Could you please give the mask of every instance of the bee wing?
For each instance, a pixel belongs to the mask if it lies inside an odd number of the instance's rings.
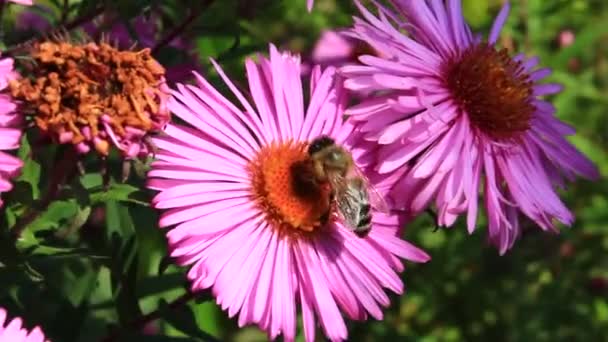
[[[364,187],[365,187],[368,193],[370,203],[373,208],[378,211],[383,213],[387,213],[391,210],[389,206],[384,198],[377,189],[376,190],[369,180],[361,170],[355,165],[352,169],[356,176],[362,179],[364,183]]]
[[[336,206],[336,212],[338,216],[348,229],[354,230],[357,228],[357,224],[359,220],[359,200],[356,192],[350,189],[345,178],[337,174],[335,174],[330,176],[329,180],[334,192],[334,199]]]

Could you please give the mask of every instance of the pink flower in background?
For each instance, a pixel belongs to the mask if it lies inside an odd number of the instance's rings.
[[[17,74],[13,71],[13,59],[9,58],[0,59],[0,161],[0,193],[6,192],[11,190],[13,186],[9,180],[18,174],[23,164],[21,160],[5,152],[8,150],[14,150],[19,147],[22,131],[20,127],[22,122],[16,112],[16,105],[11,97],[7,92],[8,82],[13,79],[17,78]],[[0,199],[0,206],[3,204]]]
[[[308,158],[307,147],[311,140],[322,135],[331,136],[339,144],[351,150],[356,165],[365,151],[352,146],[358,139],[351,124],[343,122],[342,116],[346,99],[344,91],[337,79],[335,68],[313,68],[310,89],[302,89],[299,57],[279,52],[271,45],[269,59],[260,56],[258,64],[248,58],[246,65],[250,96],[242,94],[217,64],[216,69],[239,103],[240,108],[225,98],[202,77],[197,74],[197,86],[179,84],[169,105],[172,112],[190,125],[169,124],[165,130],[166,136],[153,139],[158,148],[157,159],[148,175],[150,188],[161,191],[152,202],[157,209],[165,209],[159,223],[161,227],[175,226],[167,235],[171,255],[181,265],[192,265],[188,275],[194,291],[211,288],[217,302],[232,317],[238,314],[239,326],[255,323],[273,339],[282,334],[287,342],[296,337],[297,311],[301,310],[306,341],[314,341],[317,320],[330,340],[337,341],[347,339],[347,330],[341,311],[351,319],[382,318],[382,308],[390,304],[385,288],[397,293],[403,293],[403,285],[398,273],[404,269],[399,257],[416,262],[427,262],[429,255],[398,237],[404,218],[373,211],[373,228],[367,237],[359,238],[334,217],[324,224],[317,224],[329,199],[328,190],[297,187],[300,173],[294,171]],[[310,92],[310,104],[304,105],[304,91]],[[383,189],[382,179],[378,179],[378,189]]]
[[[565,48],[571,46],[575,41],[575,33],[571,30],[564,30],[559,33],[558,39],[559,45],[561,48]]]
[[[307,0],[307,8],[309,12],[312,11],[313,6],[314,4],[314,0]]]
[[[348,35],[347,31],[325,30],[320,36],[314,47],[310,58],[313,65],[328,66],[334,66],[338,67],[347,64],[356,63],[358,56],[364,54],[375,54],[376,52],[367,44],[359,40],[353,38]]]
[[[39,327],[36,327],[28,332],[23,326],[23,322],[21,318],[15,318],[11,320],[8,319],[6,310],[0,307],[0,342],[43,342],[48,341]]]
[[[574,218],[558,197],[555,188],[563,186],[578,175],[596,179],[598,173],[594,165],[564,138],[574,133],[574,129],[556,118],[554,106],[541,97],[561,91],[561,85],[539,82],[552,72],[546,68],[537,68],[538,58],[525,58],[523,53],[510,58],[506,50],[497,49],[496,42],[509,13],[509,3],[505,4],[496,19],[487,40],[471,32],[462,15],[460,1],[424,1],[402,0],[393,2],[398,14],[379,6],[380,17],[374,16],[357,2],[364,19],[357,18],[351,35],[369,43],[385,57],[363,56],[359,58],[363,65],[342,67],[342,74],[346,77],[345,86],[351,90],[375,92],[374,96],[346,111],[366,135],[366,139],[380,144],[377,171],[383,174],[406,170],[405,176],[394,187],[393,198],[402,208],[414,213],[422,211],[434,200],[440,225],[451,226],[460,214],[466,213],[469,233],[475,229],[478,209],[479,187],[483,188],[485,206],[489,223],[489,239],[503,253],[513,245],[521,230],[518,219],[519,213],[525,214],[544,230],[557,232],[553,220],[570,225]],[[410,35],[402,34],[400,27],[408,30]]]
[[[21,31],[25,31],[29,30],[43,32],[52,28],[51,24],[46,16],[50,16],[53,12],[51,8],[41,5],[37,5],[39,11],[30,10],[26,10],[20,11],[17,15],[15,22],[15,26],[17,30]],[[40,13],[40,12],[44,12],[44,15]]]
[[[303,75],[309,76],[311,65],[318,65],[322,67],[330,66],[339,67],[351,64],[357,64],[358,56],[370,54],[373,55],[378,55],[377,51],[374,51],[370,45],[360,40],[354,38],[349,35],[347,30],[327,30],[322,32],[313,49],[308,59],[303,65]],[[352,97],[366,96],[366,92],[351,92]]]
[[[9,0],[9,1],[17,4],[24,5],[28,6],[33,5],[33,0]]]
[[[329,30],[325,30],[321,35],[316,43],[311,55],[312,63],[320,65],[329,65],[342,64],[349,61],[352,61],[354,52],[357,42],[356,40],[346,35],[339,31]]]

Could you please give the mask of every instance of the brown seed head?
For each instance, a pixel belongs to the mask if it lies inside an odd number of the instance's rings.
[[[121,51],[105,43],[73,44],[69,42],[46,41],[33,46],[31,52],[33,62],[24,74],[24,78],[10,82],[12,96],[22,101],[26,114],[30,112],[37,127],[57,141],[76,145],[81,152],[85,152],[92,147],[103,155],[107,155],[112,143],[128,155],[139,152],[142,145],[142,139],[146,134],[160,129],[169,119],[169,114],[165,107],[165,103],[168,96],[164,79],[165,69],[152,58],[149,48],[139,51]]]
[[[530,128],[530,121],[535,110],[530,101],[532,94],[532,82],[519,61],[514,61],[505,49],[497,51],[494,47],[485,43],[481,43],[470,47],[444,64],[443,71],[443,76],[447,86],[457,104],[468,116],[472,124],[482,132],[495,139],[507,139],[512,138]]]

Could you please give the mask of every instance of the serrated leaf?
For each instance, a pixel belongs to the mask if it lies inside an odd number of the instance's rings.
[[[69,200],[52,202],[47,209],[37,217],[34,221],[27,225],[26,229],[35,232],[42,230],[54,229],[63,224],[66,220],[70,219],[76,215],[78,211],[78,205],[75,200],[71,199]]]

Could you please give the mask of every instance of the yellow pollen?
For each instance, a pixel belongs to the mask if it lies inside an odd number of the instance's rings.
[[[286,234],[312,232],[323,226],[324,221],[329,217],[330,207],[330,190],[328,186],[315,184],[309,157],[306,151],[307,144],[290,142],[286,143],[272,144],[263,148],[249,166],[252,183],[252,195],[270,223],[276,229]]]

